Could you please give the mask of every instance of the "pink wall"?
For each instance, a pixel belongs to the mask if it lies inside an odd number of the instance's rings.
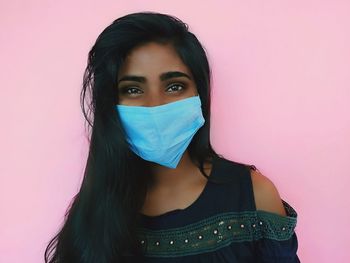
[[[1,48],[1,95],[0,112],[1,116],[0,211],[0,263],[43,262],[43,253],[47,243],[62,222],[65,209],[78,189],[86,157],[87,144],[83,134],[83,121],[79,103],[79,93],[88,51],[99,33],[116,18],[130,12],[149,10],[163,12],[175,15],[187,22],[208,51],[213,73],[212,140],[214,148],[225,156],[254,164],[275,183],[282,197],[296,209],[299,215],[296,229],[299,239],[299,257],[303,263],[349,262],[350,222],[347,187],[350,183],[348,166],[350,159],[350,76],[350,1],[207,1],[209,7],[203,8],[203,1],[140,1],[86,1],[4,1],[0,2]]]

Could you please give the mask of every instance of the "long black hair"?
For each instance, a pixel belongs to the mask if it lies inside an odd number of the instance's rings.
[[[151,41],[159,43],[172,44],[181,60],[190,70],[194,78],[202,104],[202,111],[205,123],[196,133],[188,147],[188,151],[191,159],[199,167],[202,174],[210,180],[215,181],[203,171],[203,163],[215,157],[223,157],[215,152],[210,143],[210,85],[211,73],[205,50],[195,35],[188,30],[188,25],[174,16],[153,12],[140,12],[126,15],[117,19],[104,29],[89,52],[87,66],[84,73],[80,101],[83,113],[88,129],[89,152],[82,182],[79,192],[75,195],[65,213],[65,219],[60,230],[50,241],[45,250],[45,262],[76,263],[96,263],[127,262],[136,258],[142,259],[142,254],[136,231],[139,224],[139,212],[142,207],[147,192],[147,188],[151,183],[149,162],[139,157],[130,150],[118,113],[114,108],[118,101],[117,82],[117,74],[128,53],[137,46]]]

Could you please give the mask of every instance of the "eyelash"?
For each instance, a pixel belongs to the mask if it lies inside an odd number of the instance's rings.
[[[133,89],[140,90],[133,87],[135,86],[126,86],[122,88],[121,89],[121,93],[124,94],[130,95],[135,94],[139,94],[137,93],[128,93],[129,90]],[[186,88],[184,84],[180,83],[175,83],[167,87],[170,88],[171,88],[175,86],[181,86],[182,88],[179,92],[183,91]],[[173,91],[176,92],[178,91]]]

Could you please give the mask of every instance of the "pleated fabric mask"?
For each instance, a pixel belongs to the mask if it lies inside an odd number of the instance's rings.
[[[176,168],[183,154],[187,148],[196,132],[204,125],[205,120],[202,114],[201,101],[198,95],[161,105],[152,107],[120,105],[115,105],[115,109],[118,111],[123,127],[127,134],[127,140],[131,147],[132,151],[142,158],[149,161],[171,168]]]

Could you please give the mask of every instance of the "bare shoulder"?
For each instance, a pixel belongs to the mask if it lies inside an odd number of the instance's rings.
[[[254,197],[257,210],[262,210],[278,214],[282,216],[287,216],[280,196],[278,190],[270,179],[257,170],[251,169],[251,176],[253,187]]]

